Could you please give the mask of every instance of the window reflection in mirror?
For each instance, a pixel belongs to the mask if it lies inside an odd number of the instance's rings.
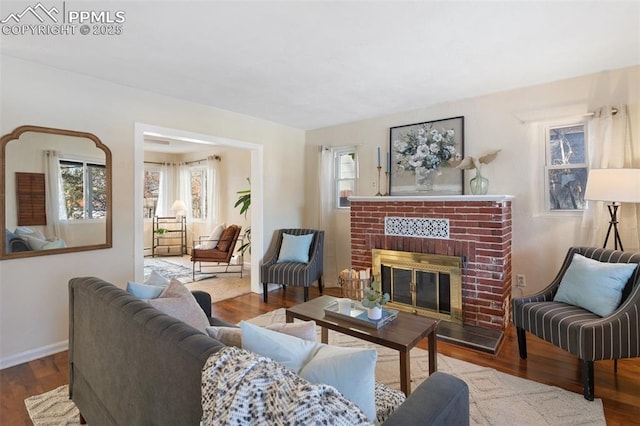
[[[2,243],[2,258],[24,257],[95,249],[111,247],[111,155],[109,149],[94,135],[88,133],[23,125],[1,139],[2,150],[1,159],[4,172],[2,176],[2,220],[5,230]]]

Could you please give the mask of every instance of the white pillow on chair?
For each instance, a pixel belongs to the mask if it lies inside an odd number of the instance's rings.
[[[216,245],[225,228],[226,228],[225,223],[223,223],[216,226],[211,233],[208,238],[206,242],[195,247],[201,249],[213,249]]]

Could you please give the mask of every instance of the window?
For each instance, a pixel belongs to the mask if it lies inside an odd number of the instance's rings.
[[[144,175],[143,204],[143,217],[146,219],[152,219],[155,215],[158,201],[160,184],[160,179],[161,173],[159,168],[155,167],[149,167],[145,166]]]
[[[334,150],[335,166],[335,183],[336,205],[339,208],[348,208],[350,205],[349,197],[356,194],[357,166],[357,158],[355,150],[352,146],[348,148],[338,149]]]
[[[64,197],[64,210],[66,214],[66,218],[71,220],[104,219],[106,216],[106,204],[107,200],[106,181],[106,168],[104,164],[98,164],[94,162],[78,160],[60,159],[59,163]]]
[[[557,126],[547,127],[545,132],[546,146],[546,157],[545,180],[548,210],[553,211],[573,211],[585,209],[584,191],[586,186],[588,171],[588,163],[584,123],[573,123]]]
[[[191,187],[191,197],[192,217],[193,219],[204,220],[207,218],[207,195],[208,191],[207,170],[204,166],[190,169]]]

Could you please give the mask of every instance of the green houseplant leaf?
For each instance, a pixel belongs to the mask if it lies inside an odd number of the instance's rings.
[[[244,215],[245,219],[251,205],[251,189],[246,190],[236,191],[239,196],[233,208],[240,207],[240,214]],[[251,255],[251,228],[247,227],[243,235],[243,242],[246,238],[247,241],[238,248],[238,252],[244,255],[247,249]],[[251,178],[247,178],[249,185],[251,184],[250,179]]]

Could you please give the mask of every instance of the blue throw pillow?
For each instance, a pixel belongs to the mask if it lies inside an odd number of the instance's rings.
[[[154,299],[160,296],[162,292],[167,286],[160,286],[140,283],[129,281],[127,284],[126,291],[131,294],[141,299]]]
[[[561,281],[558,291],[553,300],[557,302],[562,302],[584,308],[602,317],[608,316],[614,312],[620,303],[623,290],[638,264],[609,263],[587,258],[579,254],[574,254],[571,262]]]
[[[278,259],[277,262],[290,262],[309,263],[309,250],[315,234],[307,234],[298,236],[284,233]]]
[[[369,348],[352,348],[332,346],[320,343],[310,342],[299,338],[263,328],[243,321],[240,325],[242,330],[242,348],[267,357],[278,362],[296,373],[308,381],[315,384],[326,384],[334,387],[348,399],[358,406],[370,420],[375,421],[376,417],[375,400],[375,369],[377,357],[377,350]]]
[[[240,323],[242,332],[242,348],[267,357],[279,362],[295,373],[299,373],[302,368],[313,356],[318,349],[315,342],[312,342],[260,327],[244,321]]]

